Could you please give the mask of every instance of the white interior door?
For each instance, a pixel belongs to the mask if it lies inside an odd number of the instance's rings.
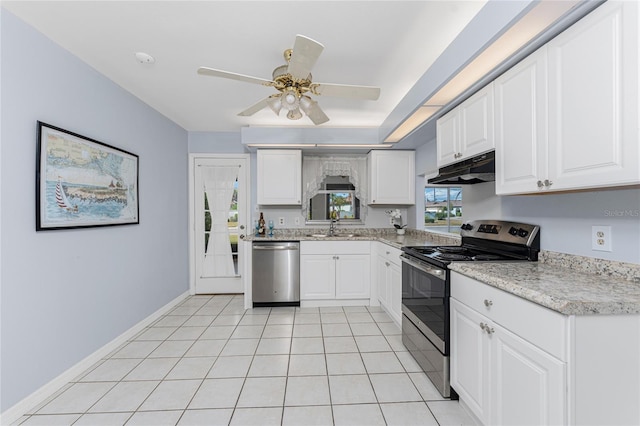
[[[244,293],[244,283],[242,275],[244,250],[241,243],[246,233],[246,213],[247,199],[248,161],[245,156],[227,157],[194,157],[192,161],[192,221],[193,225],[192,256],[193,287],[195,294]]]

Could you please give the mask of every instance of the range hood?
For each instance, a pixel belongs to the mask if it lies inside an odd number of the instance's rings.
[[[429,184],[443,184],[464,185],[480,183],[484,182],[495,181],[495,152],[491,151],[463,161],[449,165],[439,169],[439,174],[435,177],[427,180]]]

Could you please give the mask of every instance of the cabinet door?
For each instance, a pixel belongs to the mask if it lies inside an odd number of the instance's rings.
[[[382,256],[378,255],[376,258],[376,277],[377,283],[378,299],[380,303],[384,308],[389,309],[389,284],[387,275],[387,271],[389,262]]]
[[[337,255],[335,263],[335,295],[336,299],[369,299],[370,295],[370,255]]]
[[[331,255],[300,255],[300,294],[301,300],[334,299],[336,295],[335,286],[335,276],[336,272],[335,263],[335,256]]]
[[[402,301],[402,273],[401,266],[391,262],[388,268],[388,276],[387,280],[389,289],[388,291],[389,297],[389,304],[392,317],[396,323],[396,324],[401,325],[402,315],[402,311],[401,307]]]
[[[436,128],[437,152],[437,166],[442,167],[455,162],[458,161],[459,145],[459,111],[455,109],[437,120]]]
[[[546,77],[547,73],[546,48],[543,47],[519,63],[494,81],[495,101],[496,176],[496,194],[514,194],[540,191],[536,182],[546,179],[546,141],[547,135],[546,126],[547,120]]]
[[[621,1],[605,3],[549,43],[549,148],[549,178],[552,182],[551,190],[612,186],[640,182],[638,131],[638,3]]]
[[[374,150],[369,154],[370,182],[370,204],[415,204],[415,156],[414,151],[393,151],[383,152]]]
[[[301,205],[301,171],[302,163],[300,150],[257,150],[257,203],[261,205]]]
[[[490,408],[489,403],[490,381],[490,341],[480,325],[488,322],[486,318],[455,299],[450,298],[451,315],[451,385],[474,414],[485,424],[490,424]]]
[[[459,153],[462,155],[457,158],[457,162],[489,151],[495,147],[494,132],[494,93],[493,82],[476,93],[467,100],[459,107],[460,121],[460,128]]]
[[[492,403],[492,414],[490,423],[497,425],[557,425],[566,424],[566,364],[498,325],[492,325],[495,330],[490,337],[492,341],[492,363],[491,367],[492,387],[491,391]]]

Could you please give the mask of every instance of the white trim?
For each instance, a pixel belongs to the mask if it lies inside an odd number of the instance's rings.
[[[33,408],[40,404],[68,383],[115,350],[120,346],[154,322],[182,301],[189,295],[186,291],[126,331],[55,378],[5,411],[0,416],[0,425],[11,425]]]

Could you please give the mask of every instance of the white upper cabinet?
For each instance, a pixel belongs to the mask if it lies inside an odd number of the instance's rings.
[[[257,203],[260,205],[301,205],[302,183],[302,155],[301,150],[283,150],[269,149],[267,150],[257,150]]]
[[[368,159],[370,182],[370,200],[369,204],[376,205],[410,205],[415,204],[415,155],[414,151],[384,151],[374,150],[369,153]]]
[[[493,82],[482,89],[437,121],[437,166],[441,167],[490,151],[494,148],[494,105]]]
[[[552,189],[566,189],[620,185],[640,182],[638,127],[638,82],[639,78],[638,57],[638,2],[611,1],[606,3],[574,26],[553,40],[548,49],[550,74],[549,85],[549,179],[553,182]]]
[[[547,88],[547,79],[546,48],[543,47],[519,63],[494,81],[495,92],[496,186],[496,194],[529,192],[538,188],[537,183],[541,178],[547,175]]]
[[[608,1],[496,80],[496,193],[511,194],[609,187],[640,183],[639,119],[638,2]]]

